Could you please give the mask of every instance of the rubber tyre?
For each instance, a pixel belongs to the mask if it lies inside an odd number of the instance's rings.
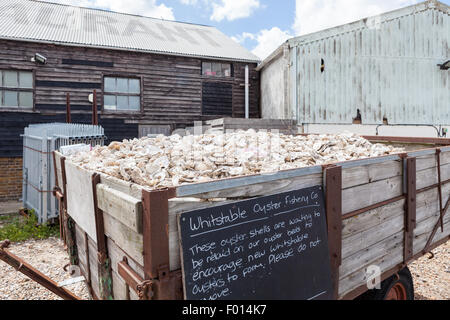
[[[376,289],[370,290],[365,293],[355,300],[414,300],[414,286],[412,277],[410,272],[407,267],[398,272],[398,277],[395,275],[385,280],[381,284],[381,289]],[[396,296],[397,296],[397,299],[391,299]]]

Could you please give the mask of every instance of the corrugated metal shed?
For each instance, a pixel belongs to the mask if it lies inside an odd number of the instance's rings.
[[[261,65],[261,82],[263,87],[274,78],[274,73],[279,72],[290,75],[289,87],[284,90],[290,94],[285,105],[279,107],[301,123],[351,124],[359,111],[363,124],[382,124],[387,120],[389,124],[450,124],[450,71],[441,70],[437,65],[450,59],[450,10],[448,6],[436,1],[428,1],[419,4],[342,26],[291,39]],[[277,97],[262,97],[263,113],[283,114],[283,112],[264,112],[274,108],[272,103]],[[285,70],[272,70],[268,67],[281,59],[286,59],[282,53],[289,49],[289,57],[284,65]]]
[[[0,39],[4,39],[51,43],[57,44],[157,53],[249,62],[259,62],[259,58],[213,27],[176,22],[99,10],[28,0],[0,0]]]

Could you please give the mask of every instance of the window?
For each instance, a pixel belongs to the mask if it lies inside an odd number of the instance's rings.
[[[33,73],[25,71],[0,70],[0,108],[14,108],[33,109]]]
[[[140,111],[141,107],[141,86],[140,79],[134,78],[110,77],[104,77],[104,110],[121,111]]]
[[[225,77],[231,77],[231,64],[204,62],[202,64],[202,75],[206,76]]]

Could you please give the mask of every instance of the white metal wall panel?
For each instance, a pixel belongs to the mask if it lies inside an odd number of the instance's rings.
[[[440,70],[437,65],[450,59],[450,20],[448,10],[439,10],[433,6],[420,10],[422,5],[403,15],[386,15],[372,21],[366,20],[358,26],[351,28],[347,26],[340,27],[342,32],[326,30],[322,39],[318,34],[291,40],[291,46],[297,46],[298,117],[300,123],[322,123],[351,124],[359,108],[363,124],[382,124],[385,118],[389,124],[450,124],[450,100],[449,71]],[[321,72],[321,58],[325,63],[325,72]]]

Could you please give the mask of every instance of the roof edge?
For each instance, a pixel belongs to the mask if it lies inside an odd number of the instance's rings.
[[[257,70],[260,71],[266,66],[270,64],[273,60],[277,58],[283,49],[286,45],[290,47],[295,45],[300,41],[304,39],[306,40],[313,37],[326,32],[330,32],[339,28],[346,26],[350,26],[357,25],[370,19],[373,19],[377,17],[391,15],[399,12],[399,16],[404,16],[408,14],[400,14],[403,12],[410,11],[413,9],[422,9],[419,11],[424,11],[430,9],[436,9],[440,11],[445,13],[450,14],[450,6],[437,0],[429,0],[409,6],[405,7],[382,13],[378,15],[373,16],[360,19],[355,21],[321,30],[311,33],[296,37],[290,38],[265,59],[258,65]],[[345,30],[340,33],[348,32],[350,30]],[[322,36],[324,37],[319,38],[326,38],[326,36]]]
[[[146,50],[126,48],[103,46],[99,46],[86,44],[72,43],[54,41],[44,40],[30,39],[20,38],[6,37],[0,36],[0,40],[15,41],[20,42],[37,43],[41,43],[61,46],[74,47],[95,49],[106,50],[110,50],[128,52],[133,52],[147,54],[154,54],[185,57],[192,58],[213,60],[220,61],[230,61],[246,63],[253,63],[258,64],[261,60],[255,60],[241,59],[229,57],[223,57],[202,55],[186,54],[173,52],[152,50]]]
[[[278,58],[284,51],[284,49],[289,49],[289,40],[287,40],[282,44],[265,59],[261,62],[259,64],[256,69],[257,71],[261,71],[262,69],[268,65],[274,60]]]
[[[339,25],[314,32],[300,36],[294,37],[288,40],[291,45],[296,42],[296,43],[304,41],[315,41],[314,36],[321,34],[327,33],[331,33],[339,28],[348,27],[345,31],[337,32],[335,33],[338,34],[343,33],[355,30],[362,22],[367,26],[367,21],[376,19],[377,17],[387,18],[383,21],[388,21],[397,18],[405,16],[413,13],[425,11],[431,9],[436,9],[444,13],[450,14],[450,6],[437,0],[426,0],[428,1],[423,1],[416,4],[400,8],[375,15],[359,19],[355,21]],[[319,38],[321,39],[329,37],[324,35]]]

